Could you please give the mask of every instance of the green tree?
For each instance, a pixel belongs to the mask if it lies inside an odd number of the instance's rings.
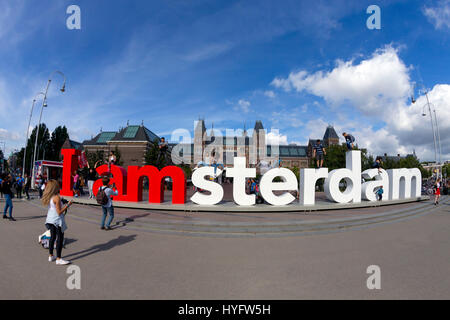
[[[36,160],[41,160],[45,156],[46,158],[52,154],[51,149],[50,136],[49,131],[44,122],[39,127],[39,135],[37,143]],[[37,125],[32,131],[27,142],[26,148],[25,171],[29,174],[32,166],[32,163],[37,129]],[[22,148],[17,154],[19,166],[22,167],[23,161],[24,152],[25,148]]]
[[[49,160],[59,161],[61,158],[61,149],[64,143],[69,137],[69,135],[65,126],[61,127],[62,126],[59,126],[52,132],[51,137],[49,144],[49,155],[45,157]]]
[[[442,171],[444,177],[449,177],[450,175],[450,163],[447,163],[447,164],[443,166]]]
[[[298,182],[299,180],[300,174],[300,170],[299,167],[295,166],[292,168],[293,173],[296,175],[297,179]]]
[[[150,145],[146,152],[145,157],[145,163],[149,165],[152,165],[160,169],[164,166],[164,162],[162,157],[158,158],[159,152],[159,148],[158,143],[159,143],[158,139],[155,139]]]
[[[121,166],[123,165],[123,161],[121,159],[121,153],[117,146],[117,144],[115,147],[114,154],[116,157],[116,165]]]
[[[187,164],[181,163],[183,164],[176,165],[178,166],[183,169],[183,170],[185,174],[186,178],[187,179],[191,178],[192,174],[192,168]]]
[[[104,163],[104,151],[102,150],[98,150],[95,152],[89,152],[87,151],[85,152],[87,161],[88,161],[89,165],[90,168],[94,168],[95,164],[98,162],[97,166],[98,165],[102,165],[100,164]]]
[[[326,155],[324,161],[324,167],[328,167],[330,171],[336,169],[341,168],[345,168],[345,156],[347,149],[346,145],[342,144],[343,145],[332,145],[327,148],[326,149]]]

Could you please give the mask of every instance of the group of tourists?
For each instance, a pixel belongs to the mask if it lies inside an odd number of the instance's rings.
[[[318,139],[313,147],[313,157],[316,161],[317,168],[322,168],[324,160],[326,154],[326,150],[322,143],[320,139]],[[434,203],[435,205],[439,204],[441,183],[441,179],[439,177],[433,185],[433,193],[435,196]],[[355,138],[352,134],[344,132],[342,135],[344,136],[346,143],[347,150],[350,151],[354,149]],[[382,157],[378,156],[375,161],[372,167],[378,169],[378,174],[381,174],[382,166]],[[382,185],[375,190],[376,197],[378,201],[382,201],[384,190]]]
[[[64,242],[64,233],[67,229],[65,216],[73,201],[68,202],[59,195],[61,186],[57,180],[47,180],[41,175],[36,179],[42,204],[48,208],[45,224],[50,233],[48,262],[54,262],[58,265],[68,265],[70,261],[62,259],[62,250]],[[102,209],[102,216],[100,224],[100,230],[112,230],[111,225],[114,218],[114,207],[112,199],[119,194],[115,183],[110,184],[111,172],[111,166],[118,160],[112,152],[108,158],[108,172],[101,176],[102,185],[95,196],[93,190],[94,182],[99,179],[96,169],[101,161],[97,161],[92,169],[88,164],[87,184],[89,189],[89,199],[95,198]],[[13,209],[13,204],[12,200],[14,196],[12,189],[15,188],[18,199],[22,197],[22,187],[28,200],[31,186],[31,179],[26,173],[24,179],[20,174],[14,179],[11,174],[2,174],[0,178],[0,192],[5,199],[5,205],[3,213],[3,219],[15,220],[12,215]],[[255,179],[247,179],[246,193],[255,195],[257,204],[264,202],[259,189],[259,181]],[[318,139],[313,147],[313,154],[318,168],[322,167],[326,153],[326,149]],[[82,179],[77,170],[73,172],[73,188],[75,197],[80,196],[82,191],[81,183]],[[208,165],[214,167],[214,175],[213,179],[217,178],[216,172],[218,168],[224,169],[222,164],[218,162],[214,149],[209,159],[209,163],[202,163],[198,166]],[[441,179],[437,178],[434,184],[435,206],[439,203],[440,195]],[[162,137],[159,147],[158,161],[166,155],[168,145]],[[350,133],[342,133],[346,140],[347,150],[353,150],[355,139]],[[372,167],[378,169],[378,173],[381,174],[382,166],[382,157],[377,157]],[[382,201],[384,191],[382,186],[374,190],[378,201]],[[261,170],[275,167],[263,164],[259,164]],[[56,256],[53,254],[56,246]],[[281,166],[280,160],[277,166]]]
[[[62,258],[62,251],[64,240],[64,233],[67,229],[67,225],[65,221],[65,216],[73,201],[68,202],[64,204],[62,199],[59,194],[60,188],[59,182],[55,180],[49,180],[46,185],[41,201],[44,206],[48,206],[48,210],[45,225],[50,232],[49,248],[49,254],[48,261],[51,262],[56,261],[56,265],[66,265],[71,262],[63,259]],[[110,179],[108,175],[101,176],[103,186],[99,188],[96,199],[98,203],[101,204],[103,214],[101,222],[101,230],[111,230],[111,224],[114,218],[114,208],[112,200],[112,197],[118,195],[118,191],[114,183],[110,185]],[[54,256],[55,242],[56,244],[56,256]],[[93,175],[90,176],[93,180]],[[108,214],[109,216],[107,221]]]
[[[58,182],[54,180],[50,180],[46,185],[42,199],[42,204],[48,206],[48,210],[46,222],[47,229],[50,230],[51,237],[49,243],[49,262],[56,261],[56,265],[66,265],[71,262],[61,258],[64,237],[64,233],[67,228],[65,217],[67,210],[74,202],[71,201],[64,205],[59,195],[60,186]],[[114,183],[110,186],[110,169],[109,172],[101,177],[103,186],[99,188],[96,197],[97,203],[101,205],[103,214],[100,226],[101,230],[112,230],[111,225],[114,218],[114,209],[112,197],[118,195],[118,191]],[[93,187],[95,180],[97,180],[97,175],[95,169],[98,164],[97,162],[93,168],[89,168],[88,178],[89,196],[90,199],[94,198]],[[79,174],[75,171],[73,176],[74,190],[75,197],[79,196],[81,179]],[[109,158],[109,166],[115,163],[116,159],[115,156]],[[56,258],[54,254],[55,241],[56,243]]]
[[[65,221],[65,216],[73,201],[68,202],[62,198],[59,194],[61,187],[60,182],[55,180],[47,180],[44,176],[39,175],[36,180],[37,187],[42,204],[48,208],[45,226],[50,232],[48,262],[56,262],[57,265],[66,265],[71,262],[61,258],[64,241],[64,233],[67,229],[67,225]],[[96,169],[100,161],[95,164],[94,168],[90,168],[88,163],[89,170],[87,177],[90,199],[96,198],[97,202],[101,205],[103,215],[101,220],[100,227],[101,230],[112,230],[111,225],[114,218],[114,209],[112,197],[118,195],[118,191],[114,183],[110,186],[111,166],[117,162],[116,157],[112,152],[108,158],[108,165],[109,169],[107,173],[101,176],[103,186],[99,189],[96,197],[94,196],[93,187],[94,183],[98,178]],[[31,179],[27,173],[23,179],[21,174],[14,178],[12,174],[2,174],[0,177],[0,190],[1,196],[5,198],[5,204],[3,212],[3,219],[7,219],[11,221],[16,221],[13,215],[13,208],[14,188],[18,199],[22,197],[22,190],[24,191],[27,199],[30,199],[29,192],[31,188]],[[72,175],[74,196],[77,197],[81,195],[82,189],[82,177],[76,169]],[[56,256],[53,254],[56,248]]]

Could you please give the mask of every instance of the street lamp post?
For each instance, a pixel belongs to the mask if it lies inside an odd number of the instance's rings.
[[[426,103],[422,108],[422,116],[426,116],[425,109],[427,107],[428,107],[428,111],[430,115],[430,119],[433,133],[433,137],[435,153],[435,161],[436,165],[440,166],[441,165],[442,157],[442,152],[440,138],[439,125],[438,127],[437,115],[435,107],[432,103],[430,103],[428,95],[429,91],[430,90],[426,89],[423,85],[421,85],[426,98]],[[414,103],[417,101],[414,99],[414,95],[413,93],[412,99],[412,103]],[[442,176],[442,167],[439,171],[441,178]],[[439,162],[438,159],[438,144],[439,146]],[[434,114],[434,123],[433,120],[433,112]]]
[[[35,184],[35,170],[36,152],[39,133],[40,129],[40,125],[42,117],[42,115],[44,107],[47,107],[47,102],[46,104],[47,98],[48,90],[52,80],[51,81],[52,76],[56,73],[60,74],[64,79],[63,85],[60,91],[63,92],[65,91],[66,78],[64,74],[60,71],[57,70],[50,74],[47,84],[47,86],[44,94],[44,98],[42,104],[39,121],[38,123],[35,141],[34,149],[34,153],[32,167],[32,185],[34,188]]]
[[[439,149],[439,164],[442,164],[442,151],[441,146],[440,133],[437,118],[436,111],[434,107],[434,113],[435,121],[437,132],[438,143]]]
[[[23,164],[22,177],[26,176],[25,175],[26,159],[27,147],[29,135],[29,129],[31,122],[33,112],[35,103],[39,95],[44,95],[44,93],[43,92],[39,92],[35,97],[33,100],[30,113],[29,120],[26,132],[25,149],[24,148]]]
[[[428,96],[428,90],[425,90],[425,94],[427,102],[426,105],[423,106],[423,110],[427,105],[430,116],[431,123],[433,134],[434,145],[435,151],[435,163],[437,163],[437,147],[436,138],[436,134],[433,121],[433,113],[432,113],[430,104]],[[426,116],[426,113],[422,112],[422,116]]]

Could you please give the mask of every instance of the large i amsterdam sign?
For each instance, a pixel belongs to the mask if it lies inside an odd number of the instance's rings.
[[[339,203],[359,203],[363,200],[370,201],[376,201],[375,190],[382,186],[386,195],[382,201],[415,198],[421,197],[421,173],[418,168],[385,170],[371,169],[361,172],[361,151],[347,151],[346,156],[346,168],[333,170],[329,172],[328,168],[313,169],[313,168],[300,169],[300,182],[292,171],[286,168],[274,168],[266,172],[260,180],[260,192],[266,202],[275,206],[287,205],[297,200],[289,191],[299,191],[299,204],[304,205],[315,205],[315,188],[317,180],[325,178],[324,188],[327,199]],[[142,202],[143,188],[143,179],[147,176],[149,183],[149,203],[162,203],[164,199],[164,177],[170,177],[173,183],[172,192],[172,204],[186,204],[186,178],[183,170],[176,166],[168,166],[161,169],[149,165],[141,166],[128,166],[128,170],[116,165],[102,165],[96,169],[99,175],[112,174],[111,182],[116,184],[119,194],[114,199],[119,201],[134,202]],[[197,192],[189,199],[194,203],[204,205],[218,205],[223,199],[224,191],[221,185],[209,179],[209,177],[223,174],[221,169],[207,166],[196,169],[192,175],[192,183],[197,187],[209,192],[209,194]],[[247,206],[255,205],[255,195],[246,193],[245,189],[246,179],[256,177],[256,168],[246,168],[246,157],[235,157],[233,166],[226,169],[226,177],[233,179],[233,198],[236,205]],[[63,177],[61,195],[66,196],[73,196],[73,185],[72,172],[77,170],[79,151],[74,149],[63,149],[62,154],[64,158]],[[95,182],[93,189],[95,194],[102,184],[100,179]],[[346,182],[346,188],[342,191],[340,187],[341,180]],[[278,176],[282,182],[274,181]],[[273,191],[286,191],[280,194]],[[362,178],[369,181],[362,182]]]

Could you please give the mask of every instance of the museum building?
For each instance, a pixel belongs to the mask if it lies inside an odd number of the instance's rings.
[[[233,163],[226,157],[246,156],[248,168],[263,160],[275,165],[281,159],[281,166],[289,168],[297,167],[302,168],[308,167],[312,154],[312,149],[317,139],[310,139],[307,147],[295,144],[274,146],[266,143],[266,133],[260,120],[256,121],[253,129],[253,133],[250,137],[244,127],[241,136],[216,136],[213,127],[208,133],[206,128],[205,121],[201,119],[197,121],[195,126],[193,143],[179,145],[181,152],[173,159],[179,163],[182,162],[194,167],[201,161],[207,162],[213,149],[218,162],[230,167]],[[100,131],[96,136],[89,140],[85,140],[81,145],[77,145],[77,149],[82,149],[88,153],[103,152],[105,159],[109,153],[118,150],[121,155],[122,166],[126,168],[131,165],[145,165],[145,155],[155,140],[159,142],[161,138],[142,124],[140,125],[129,125],[116,131]],[[326,129],[324,136],[321,140],[325,147],[339,143],[339,138],[333,126],[329,125]],[[252,150],[255,155],[253,163],[249,163]],[[170,152],[176,145],[169,143]],[[70,140],[70,144],[77,143]]]

